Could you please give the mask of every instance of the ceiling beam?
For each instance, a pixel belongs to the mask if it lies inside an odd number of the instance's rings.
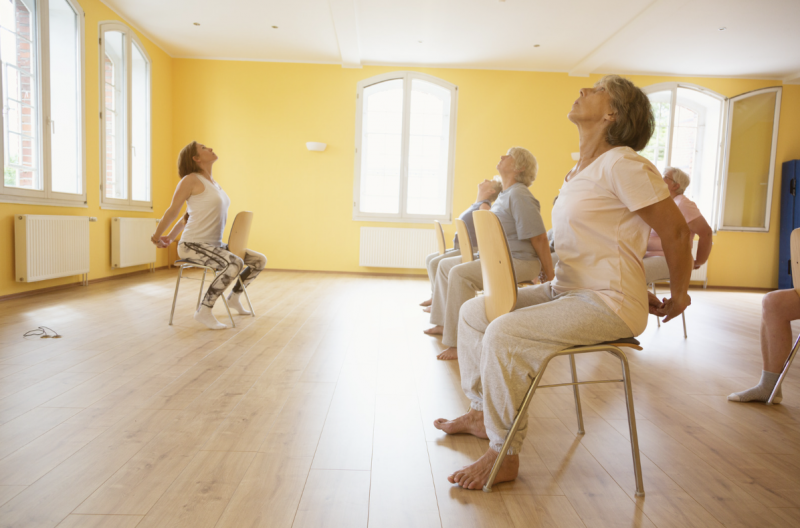
[[[358,31],[358,23],[355,0],[329,0],[329,4],[332,18],[338,43],[342,67],[347,68],[361,68],[361,59],[359,38]]]
[[[628,21],[622,24],[617,31],[588,54],[569,71],[569,76],[580,76],[587,77],[610,59],[625,53],[626,47],[640,39],[633,37],[633,32],[640,31],[642,27],[647,28],[654,34],[660,23],[685,4],[688,0],[653,0],[639,12],[634,14]]]

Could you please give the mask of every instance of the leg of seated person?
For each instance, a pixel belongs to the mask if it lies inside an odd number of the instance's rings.
[[[246,248],[245,253],[244,264],[246,267],[239,275],[246,289],[252,282],[266,266],[267,258],[262,254]],[[251,315],[250,311],[244,308],[241,302],[240,296],[243,291],[242,286],[237,280],[228,298],[229,307],[235,309],[240,315]]]
[[[657,256],[652,257],[643,258],[643,264],[645,272],[646,282],[648,285],[659,280],[664,280],[669,278],[669,270],[665,257]]]
[[[437,273],[439,264],[443,259],[460,256],[460,251],[455,249],[447,251],[444,255],[435,254],[429,255],[426,259],[426,266],[431,284],[431,298],[428,300],[420,304],[421,306],[428,307],[432,304],[434,293]],[[429,308],[428,312],[430,312]]]
[[[761,336],[761,347],[763,366],[761,378],[759,384],[747,390],[729,395],[727,400],[743,402],[755,401],[766,402],[773,391],[786,360],[791,352],[792,344],[791,321],[800,319],[800,296],[792,289],[771,292],[764,296],[762,303]],[[780,390],[773,402],[778,403],[783,399]]]
[[[441,335],[443,326],[445,321],[445,315],[447,304],[447,294],[449,286],[449,278],[450,270],[461,263],[460,256],[443,258],[439,263],[436,275],[436,281],[433,294],[433,302],[431,306],[431,312],[430,323],[436,326],[424,331],[427,335]]]
[[[481,356],[480,375],[484,398],[484,421],[490,442],[489,449],[479,460],[448,477],[450,481],[468,489],[481,489],[486,483],[493,464],[503,444],[532,381],[545,359],[558,351],[571,346],[592,344],[632,336],[630,329],[594,292],[583,290],[560,295],[551,301],[520,309],[497,319],[488,326],[483,341],[483,352]],[[527,431],[527,416],[522,416],[520,425],[496,481],[501,482],[516,478],[519,462],[518,456]],[[551,285],[546,284],[535,288],[549,290]]]
[[[459,357],[459,366],[462,390],[470,400],[470,409],[468,413],[452,420],[441,418],[434,421],[435,427],[449,434],[465,433],[488,439],[483,421],[483,394],[480,370],[483,337],[489,322],[486,316],[483,296],[465,302],[460,311],[458,332],[461,345],[461,353]],[[519,292],[516,309],[550,301],[549,290],[541,286],[525,288]]]
[[[446,316],[444,326],[442,343],[449,347],[437,357],[443,360],[453,360],[458,358],[457,342],[458,338],[458,320],[460,307],[467,301],[475,296],[475,293],[483,287],[482,275],[479,260],[469,263],[454,267],[450,274]],[[513,259],[513,263],[517,280],[519,282],[535,280],[541,270],[541,265],[538,259],[528,260]]]
[[[236,278],[244,266],[243,260],[226,249],[202,243],[187,242],[179,245],[179,257],[192,260],[221,271],[211,283],[194,317],[198,321],[213,329],[225,329],[225,325],[216,320],[211,310],[218,298]]]

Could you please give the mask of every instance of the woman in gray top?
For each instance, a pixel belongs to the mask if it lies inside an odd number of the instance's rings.
[[[468,209],[461,213],[459,218],[464,221],[469,233],[473,248],[477,250],[477,239],[475,233],[474,224],[472,218],[472,213],[477,210],[482,209],[488,210],[497,198],[502,189],[502,184],[498,175],[492,180],[485,179],[478,185],[478,189],[476,201]],[[432,294],[430,299],[419,305],[426,307],[432,305],[433,291],[435,284],[435,279],[440,261],[446,258],[460,256],[460,247],[457,233],[453,240],[454,247],[441,255],[437,252],[431,254],[426,257],[426,265],[431,285]],[[430,308],[424,311],[430,311]]]
[[[511,253],[517,280],[521,282],[534,280],[542,270],[548,281],[554,277],[554,273],[545,226],[541,217],[539,203],[528,189],[536,177],[538,166],[536,159],[528,150],[515,146],[502,156],[497,167],[504,188],[490,210],[499,218],[505,232]],[[445,258],[440,262],[436,276],[430,322],[435,325],[424,332],[429,335],[442,335],[442,343],[448,348],[437,357],[444,360],[457,359],[457,336],[459,311],[462,304],[474,297],[476,292],[483,289],[480,260],[462,264],[460,257]]]

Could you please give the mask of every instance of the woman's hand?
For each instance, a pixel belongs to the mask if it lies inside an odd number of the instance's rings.
[[[650,303],[650,313],[660,316],[664,316],[663,322],[665,323],[682,314],[691,303],[691,297],[687,294],[670,298],[664,298],[660,308],[654,308],[653,301],[653,297],[657,303],[658,299],[653,295],[649,293],[648,296],[651,298]]]
[[[168,236],[158,236],[154,234],[151,237],[151,242],[158,248],[167,248],[172,241]]]
[[[648,295],[649,311],[650,314],[660,316],[658,317],[665,315],[659,312],[664,307],[664,303],[657,298],[654,294],[648,291]]]

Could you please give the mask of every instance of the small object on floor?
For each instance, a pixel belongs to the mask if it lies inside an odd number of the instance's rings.
[[[251,315],[251,312],[243,307],[241,303],[241,292],[232,292],[227,298],[229,307],[236,310],[240,315]]]
[[[212,309],[204,305],[201,305],[194,315],[195,320],[202,323],[210,329],[214,330],[218,330],[225,329],[227,326],[219,322],[214,316],[212,312]]]
[[[752,402],[750,401],[766,402],[774,389],[780,375],[780,373],[774,373],[766,371],[762,371],[761,379],[758,385],[744,391],[733,393],[728,396],[728,400],[739,402]],[[772,402],[776,404],[782,400],[782,392],[780,388]]]
[[[41,338],[52,338],[57,339],[63,337],[57,332],[49,327],[43,326],[39,326],[38,328],[27,332],[22,336],[25,337],[38,336]],[[49,335],[48,331],[53,333],[55,335]]]

